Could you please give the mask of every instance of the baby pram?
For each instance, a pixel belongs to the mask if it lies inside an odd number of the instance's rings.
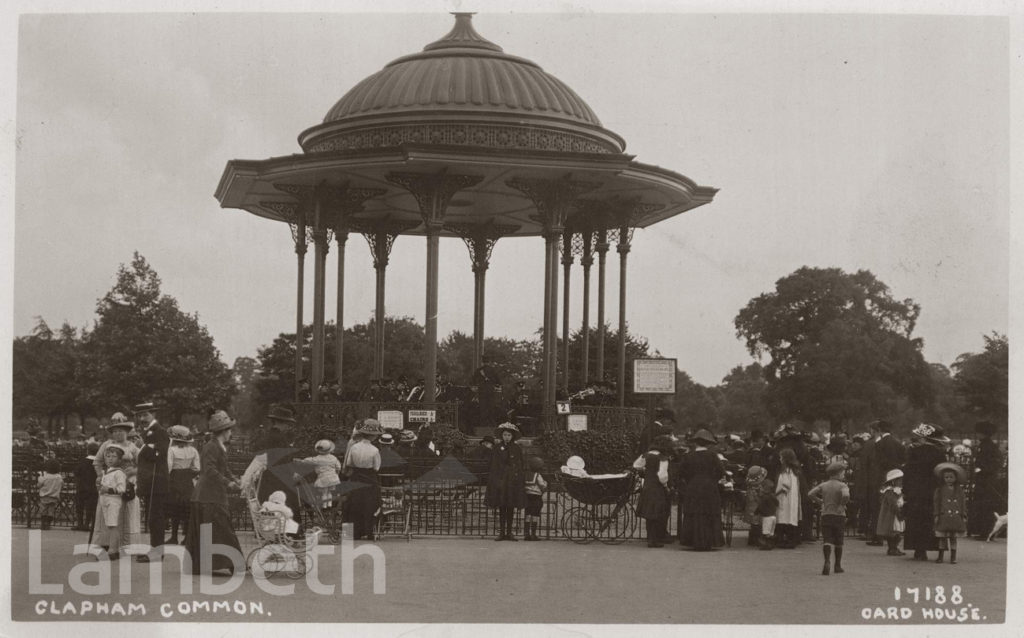
[[[562,516],[561,525],[564,534],[573,542],[584,544],[597,540],[606,544],[619,544],[628,539],[632,534],[636,521],[632,499],[639,491],[639,482],[637,473],[630,472],[619,475],[606,475],[602,477],[578,476],[563,473],[559,475],[563,486],[570,499],[566,499],[566,509]]]
[[[307,552],[318,544],[321,533],[320,527],[311,527],[302,537],[296,538],[286,533],[287,518],[280,512],[271,512],[261,511],[261,505],[257,497],[258,489],[258,480],[246,495],[246,497],[253,524],[255,538],[258,546],[249,553],[246,559],[246,565],[254,577],[269,577],[282,572],[289,577],[296,579],[301,578],[311,567],[311,559]]]

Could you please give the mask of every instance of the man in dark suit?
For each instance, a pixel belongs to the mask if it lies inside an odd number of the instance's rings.
[[[156,409],[152,401],[136,405],[133,411],[135,420],[141,429],[143,443],[138,462],[138,493],[147,509],[147,527],[150,538],[150,544],[154,550],[164,544],[166,524],[166,503],[169,490],[169,471],[167,457],[170,439],[165,429],[156,419]],[[137,556],[137,562],[148,562],[153,558],[160,559],[159,551]]]
[[[903,444],[891,435],[892,425],[885,421],[878,421],[879,436],[874,446],[874,452],[876,460],[875,467],[879,474],[878,484],[880,488],[886,474],[891,470],[901,468],[905,462],[906,454]]]

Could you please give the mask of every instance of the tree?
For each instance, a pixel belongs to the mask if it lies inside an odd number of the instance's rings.
[[[718,413],[715,396],[719,394],[716,388],[708,388],[692,380],[687,372],[676,370],[676,392],[672,399],[672,407],[675,413],[676,424],[679,431],[696,430],[702,427],[712,427],[718,420]]]
[[[484,337],[484,352],[501,378],[506,397],[511,395],[516,380],[534,378],[541,365],[541,348],[539,340],[516,340],[503,337]],[[439,345],[439,366],[457,384],[469,383],[474,369],[472,363],[474,338],[460,331],[453,331]]]
[[[762,366],[755,362],[746,366],[737,366],[733,368],[718,387],[718,403],[717,407],[718,421],[724,432],[747,432],[756,428],[764,432],[770,431],[774,421],[767,407],[766,398],[768,387]]]
[[[257,426],[262,413],[261,406],[258,400],[256,382],[259,375],[259,366],[257,361],[250,357],[237,357],[231,371],[235,389],[231,404],[231,412],[240,425],[245,428],[251,428]]]
[[[231,373],[222,361],[206,328],[200,324],[197,315],[181,312],[175,299],[160,292],[160,279],[144,258],[136,251],[129,266],[121,265],[113,288],[97,302],[98,320],[84,340],[83,380],[91,402],[106,411],[123,410],[142,400],[152,399],[166,406],[170,421],[177,421],[184,413],[204,413],[228,406],[234,390]]]
[[[805,421],[828,420],[834,429],[848,421],[862,421],[891,415],[899,399],[907,398],[913,406],[926,406],[932,399],[931,372],[921,353],[922,340],[911,337],[921,307],[909,299],[895,300],[887,286],[866,269],[850,275],[837,268],[824,269],[804,267],[777,281],[775,291],[753,298],[734,320],[738,336],[745,339],[748,350],[754,357],[770,356],[763,370],[768,384],[767,400],[770,411],[778,418],[798,418]]]
[[[63,324],[59,333],[55,334],[43,318],[37,318],[37,324],[30,335],[16,338],[13,345],[12,376],[12,405],[15,418],[32,417],[46,417],[48,434],[53,435],[55,422],[59,421],[65,427],[68,414],[79,412],[81,395],[78,380],[78,369],[81,345],[76,330],[67,323]]]
[[[991,336],[984,336],[985,347],[983,352],[961,354],[952,365],[956,387],[972,416],[978,420],[990,420],[999,425],[1006,426],[1008,418],[1008,392],[1009,344],[1006,336],[993,332]]]
[[[291,403],[294,399],[295,375],[295,333],[281,333],[271,344],[258,349],[259,376],[256,381],[259,402],[263,407],[275,403]],[[386,376],[393,378],[405,374],[413,384],[422,374],[424,357],[424,329],[411,318],[385,317],[385,337],[384,368]],[[356,395],[366,387],[373,374],[375,319],[346,328],[343,339],[343,391],[348,395]],[[329,322],[325,328],[325,353],[324,378],[329,381],[335,378],[335,353],[336,336],[333,324]],[[312,325],[306,325],[303,332],[303,377],[309,379],[311,367],[309,354],[312,348]]]

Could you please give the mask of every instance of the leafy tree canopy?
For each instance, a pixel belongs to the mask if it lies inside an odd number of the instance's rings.
[[[861,421],[891,414],[899,397],[907,397],[913,405],[926,405],[932,398],[930,370],[921,353],[922,341],[911,336],[921,308],[910,299],[895,299],[887,286],[865,269],[850,275],[837,268],[826,269],[803,267],[776,282],[776,290],[753,298],[734,320],[738,336],[744,339],[751,355],[770,357],[763,370],[768,384],[767,405],[777,418],[798,418],[808,422],[823,418],[836,427],[850,420]]]
[[[984,336],[985,347],[982,353],[967,353],[960,355],[952,365],[956,387],[971,414],[976,418],[990,420],[999,425],[1006,425],[1008,417],[1009,346],[1007,336],[994,332],[991,336]]]
[[[166,406],[169,420],[176,420],[186,413],[203,413],[227,407],[234,389],[231,373],[221,360],[211,337],[196,315],[182,312],[174,298],[161,293],[159,277],[142,255],[136,252],[129,266],[120,265],[114,287],[98,301],[96,326],[84,338],[85,369],[82,381],[93,405],[104,411],[122,410],[142,400],[152,399]]]

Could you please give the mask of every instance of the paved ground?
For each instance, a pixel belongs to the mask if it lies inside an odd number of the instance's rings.
[[[178,593],[180,572],[175,561],[166,561],[162,594],[150,593],[146,565],[122,562],[130,581],[111,597],[72,593],[68,574],[76,564],[95,568],[95,561],[71,555],[72,544],[85,542],[85,533],[58,530],[42,533],[41,583],[64,583],[64,594],[29,594],[29,530],[14,527],[12,616],[16,620],[115,620],[123,617],[110,614],[71,615],[71,606],[81,612],[82,602],[135,604],[132,620],[227,621],[478,623],[796,623],[853,624],[930,622],[924,613],[966,614],[967,622],[1003,622],[1006,606],[1006,540],[990,543],[962,540],[959,565],[934,564],[887,557],[878,549],[848,538],[844,575],[821,576],[821,545],[806,544],[797,549],[764,552],[744,546],[745,537],[739,534],[733,547],[702,554],[673,548],[649,549],[637,541],[617,546],[572,544],[566,541],[500,543],[478,539],[417,538],[410,541],[388,539],[379,543],[386,559],[386,594],[373,594],[372,562],[364,556],[354,562],[352,594],[343,594],[340,553],[320,560],[319,581],[336,586],[334,596],[313,593],[307,583],[278,576],[270,581],[277,585],[295,584],[294,595],[274,597],[261,590],[249,575],[234,593],[218,596],[200,594],[198,578],[186,578],[197,590],[188,596]],[[873,619],[875,613],[890,614],[889,607],[909,619]],[[232,611],[203,609],[216,601],[229,601]],[[955,585],[961,588],[962,602],[949,601]],[[945,604],[935,603],[937,587],[944,587]],[[920,589],[916,605],[909,588]],[[214,584],[226,584],[227,577],[215,577]],[[249,607],[250,603],[262,604],[262,613]],[[900,601],[895,600],[895,588],[901,588]],[[84,580],[97,583],[95,573]]]

